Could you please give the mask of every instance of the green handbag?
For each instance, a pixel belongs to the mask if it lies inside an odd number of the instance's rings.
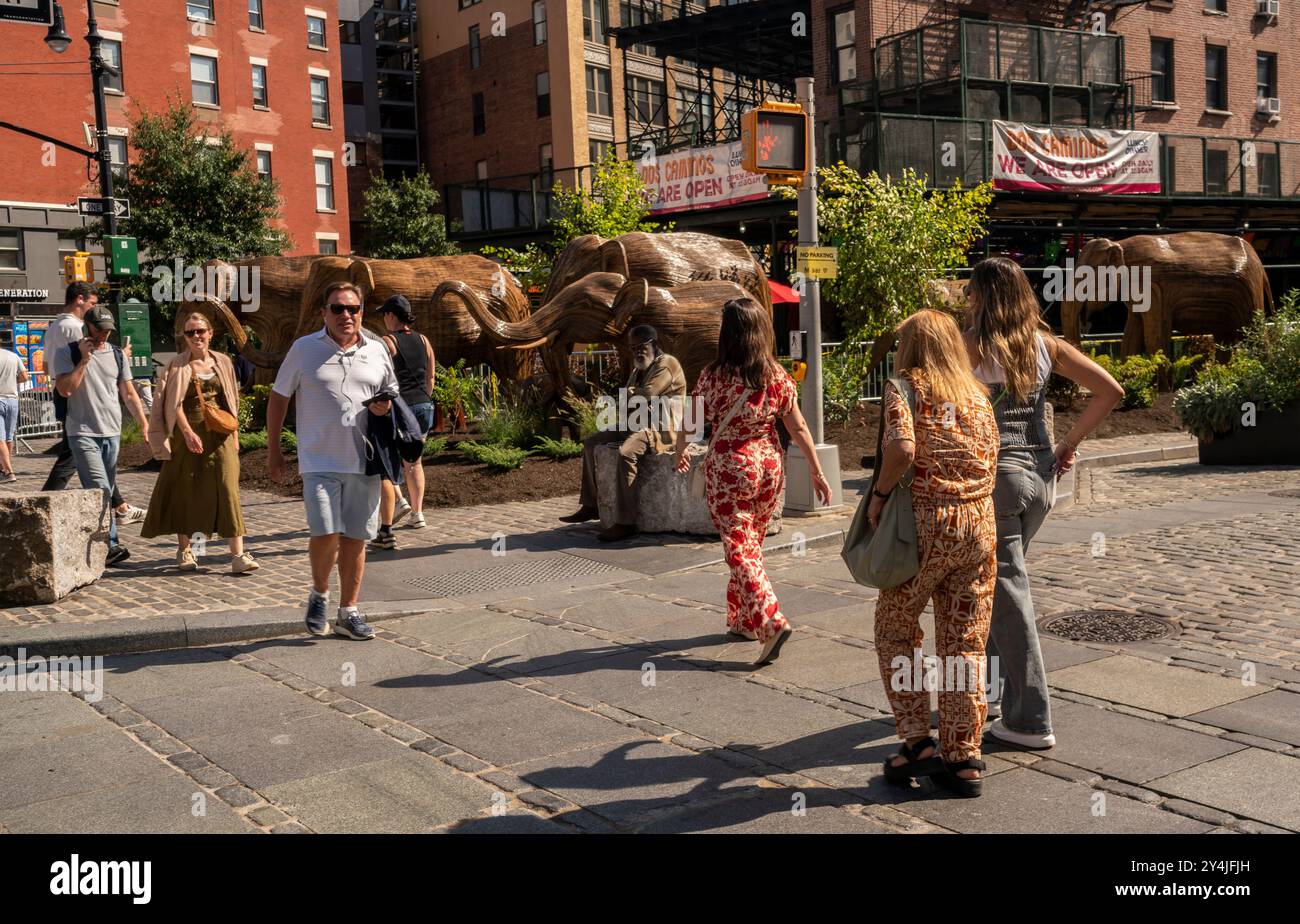
[[[876,528],[872,528],[868,517],[871,496],[881,467],[885,416],[885,408],[882,400],[881,414],[874,470],[868,490],[861,500],[847,533],[841,555],[856,582],[883,590],[901,585],[919,572],[919,562],[915,518],[910,487],[913,473],[911,469],[894,489],[885,503]],[[914,396],[909,383],[898,377],[888,379],[915,414]]]

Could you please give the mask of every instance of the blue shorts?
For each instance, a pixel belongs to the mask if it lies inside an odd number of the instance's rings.
[[[19,405],[17,398],[2,398],[0,402],[0,442],[14,442],[18,425]]]
[[[427,436],[433,427],[434,419],[434,409],[432,403],[428,402],[409,405],[411,410],[421,428],[423,436]]]
[[[304,473],[303,477],[303,497],[310,533],[312,537],[340,534],[354,540],[367,541],[374,539],[378,532],[381,483],[380,476],[349,473]]]

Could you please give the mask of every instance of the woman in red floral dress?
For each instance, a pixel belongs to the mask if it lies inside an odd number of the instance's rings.
[[[831,490],[817,460],[811,436],[798,405],[796,384],[774,358],[775,338],[769,313],[750,298],[728,301],[723,309],[717,359],[702,371],[695,392],[703,405],[705,419],[717,437],[705,460],[706,499],[714,524],[719,531],[731,573],[727,593],[727,626],[732,633],[764,643],[755,667],[774,661],[792,631],[764,570],[762,544],[785,483],[784,457],[774,422],[780,417],[798,447],[813,466],[814,490],[823,503],[830,503]],[[678,438],[677,469],[684,474],[690,467],[684,434]]]

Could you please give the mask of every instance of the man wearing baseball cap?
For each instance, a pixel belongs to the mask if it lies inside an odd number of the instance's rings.
[[[107,341],[116,328],[112,314],[104,307],[94,306],[83,316],[85,337],[58,350],[53,356],[51,369],[58,393],[67,399],[65,432],[82,487],[99,489],[104,492],[105,506],[109,516],[109,549],[106,563],[113,566],[129,557],[129,551],[119,543],[117,523],[111,500],[115,488],[117,459],[122,425],[119,397],[128,406],[144,433],[148,428],[148,421],[139,397],[131,383],[132,377],[121,349]]]

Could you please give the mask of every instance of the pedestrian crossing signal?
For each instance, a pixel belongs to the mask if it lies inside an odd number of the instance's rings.
[[[75,282],[94,282],[94,270],[91,255],[86,252],[77,251],[74,255],[64,256],[64,279],[66,285]]]
[[[768,101],[758,108],[745,112],[742,117],[742,132],[743,168],[749,172],[767,175],[770,183],[802,178],[808,171],[808,116],[799,104]]]

